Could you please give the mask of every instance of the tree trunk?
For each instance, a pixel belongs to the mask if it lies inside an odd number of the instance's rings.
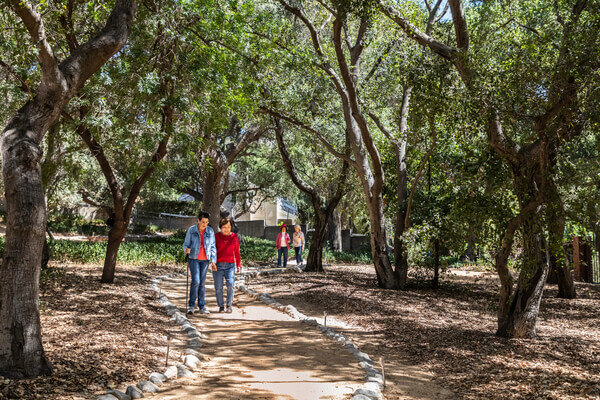
[[[407,196],[408,192],[407,185],[407,170],[405,160],[405,151],[407,142],[404,139],[399,146],[396,146],[396,161],[397,183],[396,187],[398,207],[395,220],[394,239],[394,248],[395,270],[396,277],[399,289],[403,290],[407,287],[408,264],[407,250],[402,237],[405,232],[405,225],[407,209]]]
[[[135,1],[119,0],[115,4],[104,28],[99,34],[77,48],[60,65],[47,40],[42,17],[25,2],[11,2],[15,11],[29,32],[37,50],[38,66],[42,73],[42,79],[31,99],[12,118],[3,132],[0,144],[7,213],[7,229],[3,261],[0,271],[0,375],[19,377],[32,377],[52,372],[42,346],[39,312],[39,277],[46,223],[46,209],[41,172],[42,149],[40,145],[46,132],[59,118],[63,109],[68,102],[97,70],[124,45],[128,37],[136,7]]]
[[[340,214],[336,209],[328,219],[327,233],[327,237],[329,242],[329,246],[332,250],[337,251],[342,251],[342,244],[341,223],[341,219]]]
[[[7,213],[7,227],[3,260],[0,271],[0,375],[11,378],[33,377],[53,372],[42,347],[39,311],[39,277],[42,258],[42,250],[45,238],[46,212],[40,165],[42,153],[39,143],[30,139],[31,126],[39,116],[32,112],[35,108],[31,102],[20,110],[16,117],[9,123],[2,136],[2,170],[4,182]]]
[[[305,272],[320,272],[324,271],[322,259],[322,254],[326,236],[327,229],[327,219],[325,215],[315,217],[315,225],[309,248],[309,253],[307,259]]]
[[[564,253],[563,240],[565,225],[565,212],[562,200],[554,184],[549,184],[547,207],[548,228],[550,241],[549,242],[549,251],[552,262],[551,263],[558,285],[558,298],[572,299],[576,298],[576,292],[572,274]]]
[[[465,253],[466,257],[467,260],[471,262],[477,262],[477,258],[475,250],[476,240],[476,238],[475,233],[473,228],[470,228],[467,240],[467,248]]]
[[[203,204],[202,209],[209,213],[210,226],[212,227],[215,232],[220,231],[219,226],[219,222],[221,218],[221,172],[213,170],[205,172],[202,186],[203,194]]]
[[[101,281],[103,283],[113,283],[114,281],[116,267],[117,257],[119,249],[127,230],[127,223],[122,220],[116,220],[113,226],[108,233],[108,240]]]
[[[387,236],[385,226],[385,220],[381,192],[376,196],[368,203],[370,222],[370,241],[374,266],[377,274],[379,287],[388,289],[398,289],[398,285],[395,274],[390,261],[387,243]]]
[[[549,268],[549,256],[547,252],[543,252],[545,241],[538,211],[530,214],[525,219],[522,227],[524,250],[521,271],[516,289],[505,314],[500,316],[497,336],[513,338],[534,338],[536,334],[536,322],[545,283]]]
[[[439,280],[440,258],[440,249],[439,240],[437,237],[434,242],[434,276],[432,282],[432,288],[436,290],[439,286]]]

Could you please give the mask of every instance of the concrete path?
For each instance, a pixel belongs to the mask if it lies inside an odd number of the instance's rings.
[[[323,399],[349,399],[354,391],[364,383],[364,370],[359,367],[357,359],[315,329],[240,293],[236,293],[232,314],[218,313],[210,270],[207,279],[207,307],[211,312],[210,316],[195,314],[188,317],[203,335],[201,353],[209,357],[198,372],[198,379],[177,380],[175,386],[165,388],[153,399],[304,399],[308,400]],[[175,305],[184,312],[186,277],[163,281],[161,288]]]

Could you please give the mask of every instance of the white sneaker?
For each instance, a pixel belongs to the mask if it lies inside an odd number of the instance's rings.
[[[199,313],[202,314],[210,314],[210,312],[207,308],[203,308],[199,310]]]
[[[194,307],[188,307],[187,312],[187,314],[194,314]]]

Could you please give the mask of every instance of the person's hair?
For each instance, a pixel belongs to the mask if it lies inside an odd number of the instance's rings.
[[[210,219],[209,213],[205,211],[201,210],[198,215],[198,220],[202,220],[203,218]]]
[[[219,223],[219,228],[222,228],[224,225],[229,224],[233,227],[232,219],[228,217],[224,217],[226,218],[222,218]]]
[[[296,227],[301,229],[301,226],[299,225],[295,225],[295,229]]]

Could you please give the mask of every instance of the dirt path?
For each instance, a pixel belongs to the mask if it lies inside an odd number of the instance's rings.
[[[207,316],[196,314],[188,317],[204,337],[201,352],[210,358],[197,373],[199,379],[178,380],[172,388],[167,388],[153,399],[298,399],[349,399],[354,391],[364,383],[364,372],[354,357],[317,330],[238,292],[231,314],[218,314],[212,279],[209,272],[207,279],[207,308],[213,313]],[[180,278],[162,282],[161,287],[175,305],[184,311],[186,279]]]

